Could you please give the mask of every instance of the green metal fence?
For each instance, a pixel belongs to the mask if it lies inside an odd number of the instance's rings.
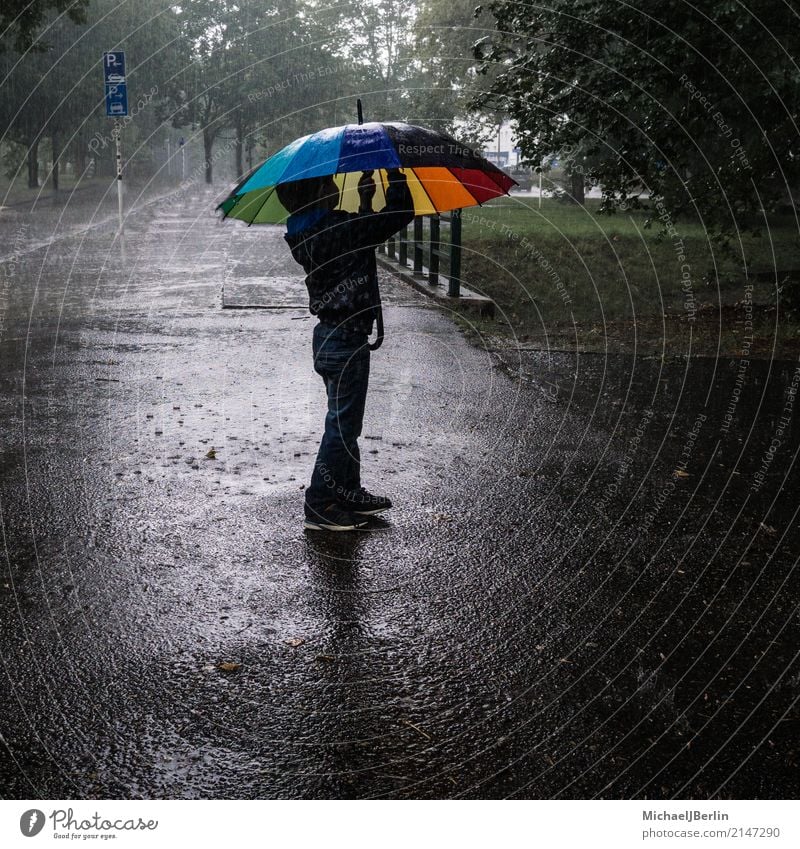
[[[460,297],[462,240],[461,235],[461,209],[446,214],[415,217],[412,228],[406,227],[378,249],[403,268],[409,268],[415,276],[426,278],[431,285],[439,285],[441,277],[446,277],[449,297]],[[443,240],[443,228],[449,237]],[[442,263],[446,266],[446,272],[442,272]]]

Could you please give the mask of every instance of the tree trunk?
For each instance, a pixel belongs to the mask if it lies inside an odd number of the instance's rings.
[[[74,157],[75,173],[78,178],[82,177],[85,173],[87,165],[87,143],[83,132],[80,132],[74,145]]]
[[[214,139],[214,133],[208,127],[204,127],[203,132],[205,178],[205,182],[209,184],[213,183],[213,167],[212,154]]]
[[[570,193],[572,197],[573,202],[580,205],[585,205],[585,190],[584,177],[583,172],[579,173],[574,172],[570,174],[570,183],[571,189]]]
[[[244,147],[242,122],[238,114],[235,124],[235,142],[234,149],[235,167],[236,179],[239,180],[243,175],[243,151]]]
[[[27,156],[28,176],[28,188],[39,188],[38,165],[38,155],[39,139],[35,138],[31,143],[29,147]]]
[[[59,192],[59,183],[60,151],[58,143],[58,136],[57,132],[53,132],[51,136],[52,160],[52,187],[55,192]]]

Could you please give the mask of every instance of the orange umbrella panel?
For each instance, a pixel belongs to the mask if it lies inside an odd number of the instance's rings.
[[[488,185],[471,171],[464,174],[465,183],[449,169],[444,167],[420,167],[399,169],[406,177],[413,200],[415,215],[430,215],[473,206],[504,194],[503,189],[493,183]],[[357,187],[363,171],[333,175],[340,192],[340,202],[336,209],[356,213],[361,206]],[[372,211],[377,212],[383,209],[386,203],[385,193],[388,186],[388,176],[385,168],[376,172],[376,191],[372,201]]]

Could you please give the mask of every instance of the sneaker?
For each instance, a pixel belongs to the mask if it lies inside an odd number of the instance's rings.
[[[314,530],[343,531],[351,531],[363,527],[367,524],[366,520],[358,518],[350,511],[344,509],[335,502],[318,510],[305,505],[305,515],[304,528]]]
[[[360,489],[349,493],[341,498],[340,502],[341,506],[356,516],[368,516],[377,514],[389,509],[393,506],[391,500],[387,497],[370,494],[363,486]]]

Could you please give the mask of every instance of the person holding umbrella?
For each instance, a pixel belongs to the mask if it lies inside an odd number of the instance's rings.
[[[305,270],[310,311],[320,319],[313,332],[314,367],[325,383],[328,405],[325,427],[310,483],[305,492],[305,529],[349,532],[367,524],[367,517],[391,508],[390,498],[370,493],[361,483],[358,439],[361,434],[369,378],[370,352],[377,349],[383,341],[383,324],[375,252],[376,247],[405,226],[414,218],[414,204],[405,177],[398,168],[387,171],[386,204],[378,213],[371,210],[376,188],[372,169],[363,171],[358,183],[359,209],[355,214],[336,209],[340,202],[340,192],[331,175],[279,184],[276,189],[281,203],[289,212],[286,239],[293,257]],[[368,343],[374,325],[378,325],[375,343]]]
[[[305,528],[348,532],[366,524],[366,517],[392,507],[389,498],[370,494],[361,484],[358,439],[361,432],[368,383],[370,351],[378,349],[384,336],[374,248],[417,216],[433,215],[481,204],[507,194],[515,181],[471,148],[442,132],[401,122],[363,122],[361,102],[357,102],[359,123],[327,128],[294,140],[246,175],[217,207],[223,218],[235,218],[250,224],[287,224],[286,239],[294,257],[305,269],[311,312],[320,319],[313,336],[314,367],[324,380],[329,401],[325,429],[305,501]],[[377,338],[371,345],[367,339],[377,322]],[[375,209],[376,181],[380,192]]]

